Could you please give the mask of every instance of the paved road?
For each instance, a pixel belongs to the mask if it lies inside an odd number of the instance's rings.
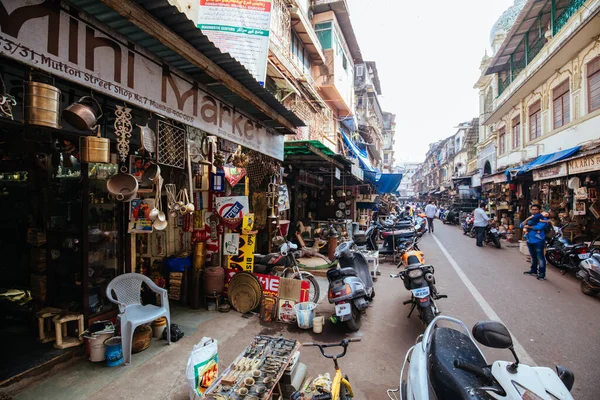
[[[516,248],[477,248],[472,239],[463,236],[457,227],[443,225],[436,221],[436,234],[424,236],[421,245],[427,263],[435,265],[439,292],[450,296],[438,302],[443,314],[460,318],[470,327],[477,321],[497,316],[507,325],[522,348],[518,353],[522,360],[532,358],[537,365],[552,366],[560,364],[572,369],[576,376],[573,394],[576,399],[600,400],[600,366],[598,362],[600,331],[600,298],[590,298],[580,292],[579,283],[574,277],[561,275],[555,268],[549,267],[547,281],[542,282],[521,273],[529,267]],[[256,317],[246,319],[234,311],[226,314],[214,313],[192,334],[141,364],[119,370],[120,377],[101,384],[96,373],[75,371],[65,374],[68,386],[87,379],[92,387],[72,398],[113,399],[185,399],[189,396],[184,372],[189,350],[205,335],[218,338],[220,364],[223,369],[239,354],[256,334],[283,335],[303,341],[335,342],[349,336],[361,337],[363,341],[351,344],[347,356],[340,360],[341,369],[350,377],[358,400],[387,399],[386,389],[397,386],[404,354],[424,328],[416,316],[406,319],[409,308],[401,303],[409,297],[400,280],[390,278],[388,274],[396,271],[395,266],[386,262],[380,266],[382,274],[376,285],[377,296],[364,319],[359,333],[350,334],[341,326],[327,323],[321,336],[302,331],[295,326],[275,323],[265,325]],[[333,363],[323,358],[316,348],[302,348],[301,361],[309,366],[309,377],[325,372],[333,373]],[[23,394],[19,398],[64,398],[59,391],[46,389],[55,385],[51,379]],[[489,360],[499,359],[512,360],[509,351],[483,349]],[[335,309],[324,300],[317,309],[318,314],[330,316]],[[326,280],[321,278],[323,295],[326,293]]]
[[[497,316],[506,324],[526,353],[519,353],[522,361],[532,359],[537,365],[552,366],[560,364],[573,370],[576,376],[573,394],[576,399],[600,399],[600,366],[597,361],[600,350],[600,298],[591,298],[580,293],[578,279],[568,275],[564,276],[550,265],[547,275],[548,280],[542,282],[521,273],[529,268],[524,256],[515,247],[498,249],[493,247],[477,248],[473,239],[463,236],[457,226],[445,226],[437,221],[435,237],[428,234],[423,238],[421,248],[425,254],[426,262],[436,265],[436,276],[439,291],[450,296],[438,302],[443,314],[460,318],[470,327],[477,321]],[[381,265],[382,275],[376,283],[377,295],[358,333],[350,335],[362,337],[362,342],[352,343],[347,356],[340,361],[341,369],[349,375],[357,393],[356,399],[384,399],[388,388],[397,386],[401,364],[405,353],[424,328],[416,316],[406,319],[410,307],[401,305],[409,297],[400,280],[390,278],[389,274],[397,270],[390,262]],[[234,357],[255,332],[274,334],[280,333],[306,341],[335,342],[350,334],[341,326],[327,325],[322,335],[302,332],[295,327],[278,324],[265,325],[255,320],[233,340],[241,342],[236,349],[227,349],[226,360]],[[301,360],[309,366],[309,374],[313,376],[324,371],[332,372],[334,364],[322,357],[316,348],[303,348]],[[483,349],[489,360],[501,359],[512,360],[509,351]],[[446,255],[454,260],[455,265],[472,284],[477,298],[469,290]],[[326,315],[333,314],[334,308],[325,301],[318,306],[318,313]]]

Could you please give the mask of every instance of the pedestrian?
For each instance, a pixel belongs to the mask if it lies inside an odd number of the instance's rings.
[[[524,236],[526,240],[531,259],[531,266],[530,270],[524,272],[524,275],[537,276],[537,279],[541,281],[546,280],[546,262],[544,253],[545,243],[546,229],[548,226],[548,222],[543,222],[538,215],[541,213],[541,207],[535,203],[531,207],[532,215],[520,224],[521,229],[528,227],[528,231]],[[536,225],[530,226],[527,223],[532,220],[538,221]]]
[[[478,208],[475,209],[473,213],[474,219],[473,227],[474,227],[476,234],[476,245],[479,247],[483,247],[483,241],[485,232],[485,228],[486,228],[488,224],[489,218],[485,211],[482,207],[486,204],[483,202],[481,202]]]
[[[425,212],[430,233],[434,233],[434,227],[433,222],[437,212],[437,208],[432,200],[428,204],[425,208]]]

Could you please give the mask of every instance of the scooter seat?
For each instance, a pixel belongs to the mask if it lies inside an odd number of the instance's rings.
[[[412,237],[414,234],[414,232],[410,230],[395,230],[393,231],[388,231],[382,232],[382,237],[386,238],[387,237],[393,235],[397,236],[398,237]]]
[[[357,276],[357,275],[356,271],[352,268],[351,267],[347,267],[345,268],[341,268],[340,271],[341,275],[345,277],[350,276]]]
[[[480,367],[486,366],[486,362],[473,342],[468,336],[456,330],[442,327],[437,327],[434,331],[431,342],[428,373],[431,384],[438,399],[454,399],[487,400],[493,399],[487,393],[472,389],[487,385],[479,378],[471,373],[455,367],[453,361],[458,360]]]

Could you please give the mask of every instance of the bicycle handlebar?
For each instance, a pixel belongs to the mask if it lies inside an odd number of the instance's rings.
[[[345,339],[338,343],[322,344],[310,342],[303,343],[303,346],[314,346],[319,348],[323,356],[330,359],[336,359],[344,357],[347,351],[348,344],[351,342],[360,342],[362,338],[352,338],[348,339]],[[337,355],[330,355],[325,353],[324,349],[331,347],[343,347],[344,351]]]

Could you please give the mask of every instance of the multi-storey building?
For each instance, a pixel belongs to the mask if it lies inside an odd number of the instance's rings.
[[[396,167],[398,172],[403,174],[402,180],[398,190],[401,199],[406,200],[411,200],[415,198],[415,183],[413,179],[417,173],[419,168],[423,164],[414,162],[405,162],[403,163],[399,163]]]
[[[355,65],[355,81],[354,86],[356,101],[356,119],[358,127],[358,139],[359,143],[363,143],[372,161],[373,166],[383,170],[384,165],[383,160],[384,134],[385,130],[384,123],[384,115],[378,97],[381,93],[381,87],[375,62],[367,62]]]
[[[389,172],[393,171],[395,161],[394,156],[395,134],[396,124],[395,120],[396,116],[395,114],[387,112],[383,112],[384,125],[383,138],[383,167],[385,171]]]
[[[597,19],[600,12],[600,0],[559,0],[537,1],[516,1],[522,6],[516,20],[491,58],[482,64],[486,74],[478,83],[482,100],[482,132],[483,140],[480,149],[488,142],[495,142],[497,165],[499,169],[520,165],[535,157],[560,151],[597,139],[600,126],[600,26]],[[490,173],[494,171],[494,167],[482,158],[484,172]]]

